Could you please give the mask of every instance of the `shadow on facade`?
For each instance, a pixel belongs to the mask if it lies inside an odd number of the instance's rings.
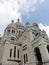
[[[41,55],[40,50],[37,46],[34,50],[35,54],[36,57],[38,62],[37,65],[43,65],[42,59]]]

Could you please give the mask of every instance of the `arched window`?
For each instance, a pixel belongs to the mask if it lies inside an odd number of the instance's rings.
[[[24,55],[24,65],[26,63],[25,54]]]
[[[19,32],[19,36],[21,36],[22,35],[20,30]]]
[[[14,59],[16,56],[16,46],[14,46]]]
[[[10,57],[12,57],[12,49],[10,49]]]
[[[49,54],[49,45],[47,45],[47,48]]]
[[[16,41],[17,39],[18,38],[12,37],[10,37],[11,41]]]
[[[17,56],[19,59],[19,48],[18,51],[16,52],[18,52]]]
[[[10,29],[6,30],[9,32],[7,33],[10,33]]]
[[[26,60],[28,63],[28,57],[26,53]]]
[[[41,50],[37,47],[34,49],[35,55],[38,61],[38,65],[42,65],[42,59],[40,51]]]
[[[27,61],[28,63],[28,57],[27,53],[25,54],[24,55],[24,65]]]
[[[14,41],[15,40],[14,37],[10,37],[12,38],[10,39]]]
[[[20,33],[22,31],[19,31],[19,35]]]
[[[15,33],[15,30],[12,30],[12,33]]]

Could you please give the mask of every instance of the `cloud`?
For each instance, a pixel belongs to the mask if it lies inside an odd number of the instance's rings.
[[[49,38],[49,26],[44,26],[44,25],[40,23],[39,26],[41,30],[45,30]]]
[[[39,0],[40,3],[42,3],[46,0]]]
[[[19,10],[21,12],[24,14],[25,11],[25,13],[32,12],[33,12],[37,10],[38,6],[38,4],[40,4],[44,2],[46,0],[31,0],[33,1],[29,0],[19,0],[17,1],[20,7]]]
[[[12,19],[14,19],[16,21],[17,18],[20,18],[21,20],[21,16],[22,14],[26,14],[26,16],[29,12],[33,12],[37,10],[37,4],[41,4],[39,3],[44,2],[44,0],[0,0],[0,35],[2,33],[2,29],[3,31],[8,24],[9,24]]]

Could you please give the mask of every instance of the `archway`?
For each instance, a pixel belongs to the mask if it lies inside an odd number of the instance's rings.
[[[37,46],[34,50],[36,57],[38,61],[38,64],[36,65],[42,65],[42,59],[41,55],[40,50]]]
[[[47,48],[49,54],[49,45],[47,45]]]

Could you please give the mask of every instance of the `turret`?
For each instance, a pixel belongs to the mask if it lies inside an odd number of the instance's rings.
[[[33,23],[32,26],[32,27],[34,30],[39,29],[39,27],[37,23]]]
[[[17,36],[19,37],[23,34],[25,29],[24,25],[20,22],[20,19],[17,19],[17,22],[15,23],[17,31]]]
[[[26,30],[29,30],[30,28],[30,23],[28,22],[24,25],[26,26]]]
[[[48,40],[48,36],[44,30],[42,32],[41,30],[41,35],[44,39]]]
[[[4,42],[6,41],[10,41],[12,44],[12,42],[16,42],[17,39],[16,34],[16,27],[13,19],[11,22],[6,28],[4,32],[3,38]]]

